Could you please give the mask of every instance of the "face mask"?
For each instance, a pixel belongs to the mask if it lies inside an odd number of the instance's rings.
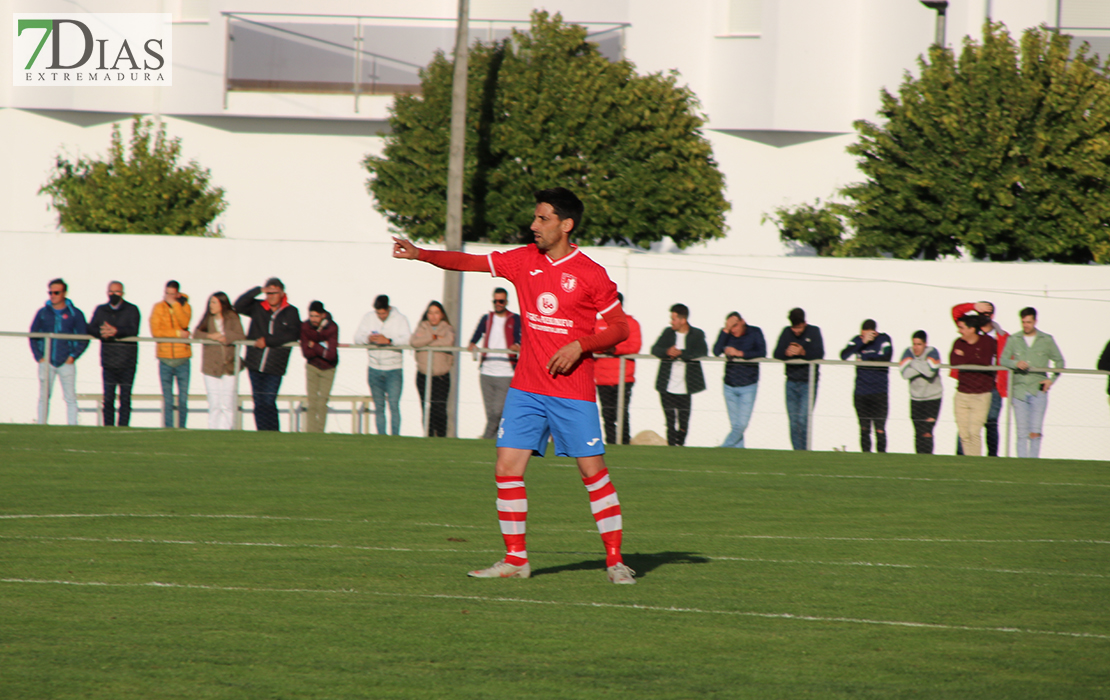
[[[119,305],[122,300],[122,295],[114,294],[110,294],[108,297],[110,306],[115,306]]]

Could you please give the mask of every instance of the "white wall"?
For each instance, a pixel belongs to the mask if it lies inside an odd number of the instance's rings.
[[[1103,268],[1095,266],[784,258],[638,253],[606,247],[586,250],[607,269],[626,297],[626,309],[642,323],[646,352],[667,323],[669,306],[680,301],[691,308],[691,324],[704,329],[712,342],[727,312],[738,310],[774,344],[792,306],[804,307],[811,323],[822,328],[828,357],[834,358],[867,317],[892,336],[899,356],[915,330],[924,329],[946,358],[955,336],[948,309],[955,303],[988,299],[997,303],[999,320],[1008,331],[1018,329],[1017,310],[1029,304],[1039,309],[1042,329],[1055,335],[1071,367],[1092,369],[1110,334],[1105,312],[1110,299]],[[91,234],[0,233],[0,290],[11,312],[1,331],[24,331],[45,299],[46,282],[61,275],[70,284],[70,298],[90,316],[112,278],[125,282],[128,300],[139,306],[147,325],[150,309],[160,298],[165,280],[178,279],[199,309],[207,295],[219,289],[234,297],[273,274],[284,279],[292,303],[304,312],[312,299],[322,299],[334,316],[347,343],[377,294],[386,293],[415,326],[428,301],[441,296],[441,273],[428,265],[391,259],[387,243],[258,241]],[[1044,456],[1110,459],[1106,378],[1067,376],[1053,391]],[[820,385],[815,441],[818,450],[843,445],[856,450],[851,368],[825,368]],[[37,398],[35,370],[25,339],[0,338],[1,422],[32,422]],[[787,448],[788,440],[782,397],[782,368],[765,365],[749,441],[752,447]],[[690,445],[716,445],[729,430],[720,388],[721,365],[705,364],[709,389],[695,398]],[[632,428],[664,431],[654,386],[655,362],[641,360],[633,402]],[[464,341],[488,307],[491,289],[505,282],[472,272],[464,277],[463,317],[454,323]],[[477,436],[484,424],[475,363],[465,354],[462,361],[460,436]],[[912,451],[905,382],[891,375],[891,451]],[[365,357],[361,351],[344,351],[333,394],[365,394]],[[403,433],[419,434],[420,417],[410,360],[406,360]],[[100,390],[98,352],[95,342],[78,363],[79,391],[95,394]],[[153,346],[142,350],[136,392],[160,393]],[[303,364],[295,354],[282,389],[290,394],[303,392]],[[943,422],[937,451],[951,453],[955,429]],[[157,425],[156,415],[138,416],[134,425]],[[51,422],[60,422],[64,410],[56,398]],[[346,430],[349,420],[332,418],[331,430]],[[941,418],[950,422],[951,404],[946,402]],[[490,246],[470,246],[470,252],[486,253]],[[194,416],[192,426],[204,427],[204,416]],[[199,378],[194,378],[194,393],[203,392]]]

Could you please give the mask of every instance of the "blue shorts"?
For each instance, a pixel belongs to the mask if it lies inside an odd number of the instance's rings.
[[[556,456],[575,457],[601,456],[605,452],[596,402],[546,396],[510,388],[507,394],[498,431],[497,447],[504,447],[531,450],[535,456],[543,456],[550,436],[554,438]]]

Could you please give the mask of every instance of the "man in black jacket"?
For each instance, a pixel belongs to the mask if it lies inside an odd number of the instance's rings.
[[[815,360],[824,358],[823,339],[819,327],[807,324],[804,310],[795,307],[789,312],[788,317],[791,325],[783,329],[773,354],[774,358],[780,360]],[[790,423],[791,442],[794,450],[807,450],[809,411],[809,366],[805,364],[787,364],[786,369],[786,406]],[[819,367],[814,367],[814,379],[813,394],[815,402],[819,375]]]
[[[138,361],[138,343],[124,340],[138,336],[141,323],[140,311],[135,305],[123,300],[124,288],[121,282],[112,280],[107,287],[108,303],[97,306],[87,326],[88,333],[101,341],[101,358],[103,385],[103,422],[105,426],[117,426],[115,406],[116,389],[119,388],[119,404],[118,425],[123,428],[129,425],[132,389]]]
[[[277,278],[269,278],[263,287],[255,287],[241,295],[234,304],[235,311],[252,319],[246,339],[255,341],[253,346],[248,346],[244,361],[251,382],[256,429],[260,431],[280,431],[276,399],[290,358],[291,348],[282,347],[288,343],[298,342],[300,337],[300,320],[297,308],[289,304],[282,281]],[[256,298],[261,291],[265,294],[261,301]]]
[[[651,349],[651,353],[662,360],[659,365],[656,383],[666,420],[668,446],[683,446],[688,432],[693,394],[704,390],[706,385],[700,362],[692,361],[696,358],[707,356],[708,350],[704,332],[691,326],[688,321],[689,309],[685,304],[675,304],[670,309],[671,320],[670,327],[664,330]]]

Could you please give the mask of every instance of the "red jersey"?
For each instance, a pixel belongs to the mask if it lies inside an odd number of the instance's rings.
[[[602,266],[589,258],[573,244],[571,253],[555,262],[532,244],[503,253],[495,252],[488,255],[491,274],[514,283],[521,311],[522,338],[520,356],[511,386],[519,390],[549,396],[594,402],[596,397],[592,355],[586,352],[569,374],[552,376],[546,371],[547,363],[557,350],[568,343],[594,334],[598,316],[618,306],[617,289]]]

